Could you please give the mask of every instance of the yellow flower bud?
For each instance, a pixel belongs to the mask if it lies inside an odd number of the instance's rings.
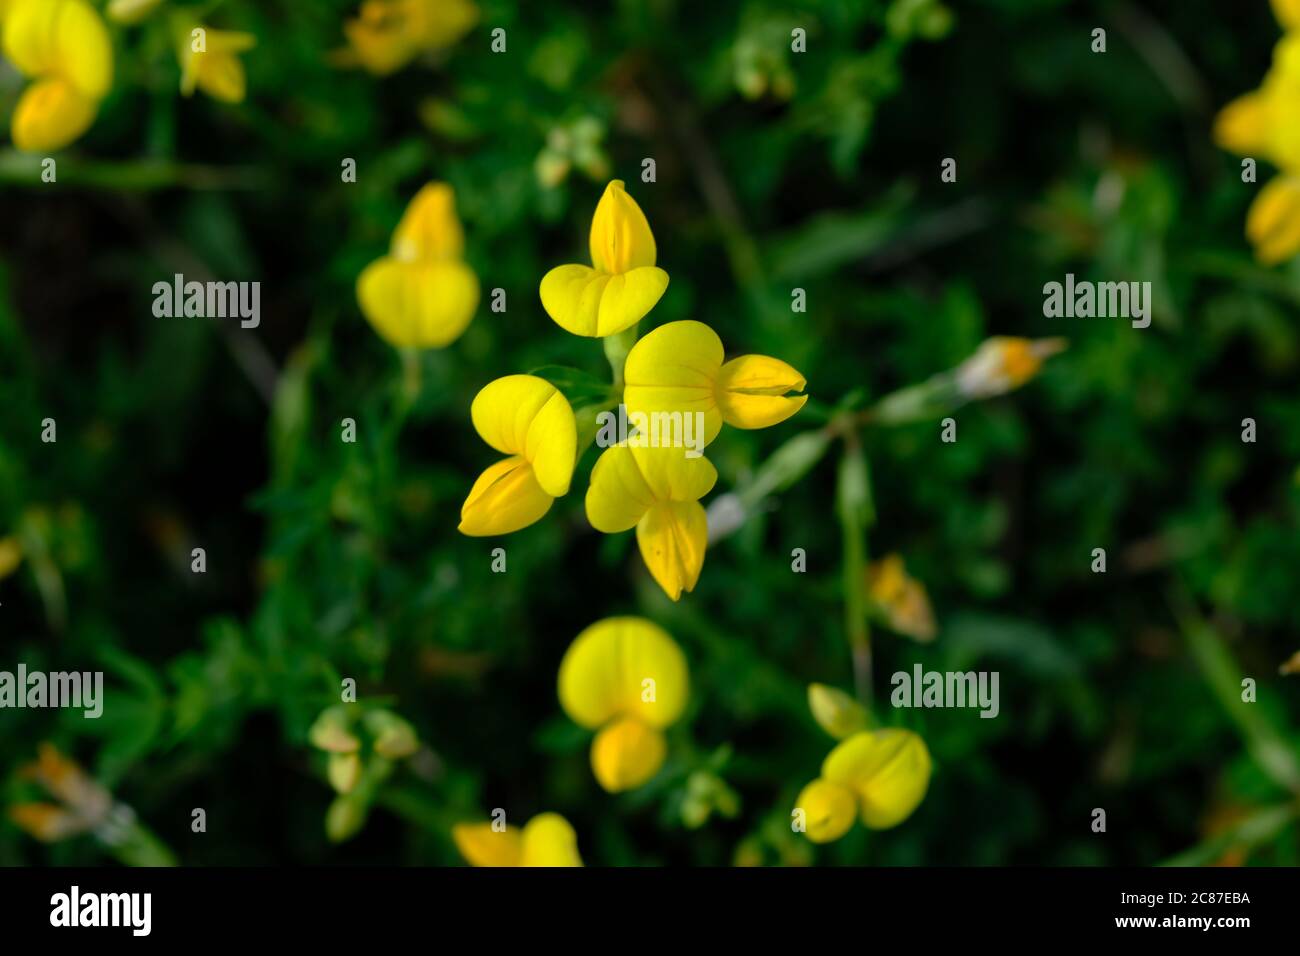
[[[469,0],[365,0],[361,5],[359,16],[346,22],[343,28],[353,60],[375,75],[388,75],[400,69],[424,51],[441,49],[451,46],[473,27],[479,17],[478,8]]]
[[[460,531],[469,536],[503,535],[532,524],[548,511],[554,498],[567,494],[576,460],[577,442],[576,422],[570,404],[553,385],[535,376],[513,375],[497,379],[481,390],[472,403],[471,416],[475,429],[487,444],[509,457],[486,469],[474,484],[462,507]]]
[[[831,842],[840,838],[851,828],[857,813],[857,806],[854,792],[847,787],[818,778],[805,786],[797,798],[795,810],[803,812],[804,832],[808,839],[815,843]]]
[[[871,564],[867,572],[867,593],[875,606],[884,616],[889,627],[898,633],[925,642],[933,640],[936,633],[936,626],[930,601],[923,585],[907,573],[903,560],[898,554],[891,554]]]
[[[543,277],[540,287],[541,302],[555,322],[571,333],[591,337],[603,337],[616,334],[634,325],[651,310],[663,294],[669,282],[667,273],[655,265],[657,254],[655,240],[643,212],[626,192],[622,181],[614,180],[609,183],[593,217],[589,241],[593,267],[574,264],[555,267]]]
[[[650,780],[660,769],[666,756],[667,746],[662,733],[634,718],[626,718],[610,724],[598,732],[591,749],[591,764],[596,779],[607,792],[616,793],[636,788]]]
[[[362,766],[358,753],[330,753],[327,767],[327,778],[332,788],[340,794],[347,794],[354,789],[361,776]]]
[[[133,24],[141,22],[157,9],[164,0],[110,0],[106,9],[109,19],[125,24]]]
[[[1271,0],[1275,16],[1285,30],[1294,30],[1300,28],[1300,0]]]
[[[955,371],[957,388],[964,397],[972,399],[983,399],[1006,393],[1022,386],[1036,375],[1046,359],[1064,350],[1067,344],[1064,339],[1056,338],[1034,340],[1016,337],[996,336],[985,340],[973,355],[962,363]]]
[[[843,739],[868,727],[868,716],[865,708],[850,696],[842,691],[822,684],[815,683],[808,686],[809,708],[815,720],[828,734],[837,739]]]

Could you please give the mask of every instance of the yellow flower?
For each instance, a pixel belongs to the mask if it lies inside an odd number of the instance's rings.
[[[462,507],[459,531],[470,536],[486,536],[510,533],[536,522],[549,510],[554,499],[567,494],[576,460],[577,445],[576,422],[568,401],[554,386],[542,379],[527,375],[510,375],[491,382],[477,394],[470,409],[475,430],[493,448],[509,456],[486,469],[473,486]]]
[[[184,96],[191,97],[197,87],[215,99],[230,103],[242,102],[246,91],[246,77],[244,67],[237,55],[255,47],[256,37],[247,33],[216,30],[197,24],[192,30],[182,36],[179,57],[182,69],[180,90]]]
[[[1271,0],[1275,15],[1281,25],[1287,30],[1294,30],[1300,27],[1300,0]]]
[[[1020,387],[1037,375],[1046,359],[1063,351],[1067,345],[1066,340],[1058,338],[1032,340],[1026,338],[995,336],[985,340],[974,354],[960,365],[955,371],[957,387],[965,398],[978,399],[1000,395]]]
[[[883,829],[895,826],[907,818],[921,802],[927,789],[931,772],[931,759],[923,740],[913,732],[900,728],[859,732],[838,744],[824,761],[821,776],[803,789],[796,801],[796,810],[803,810],[806,836],[817,843],[835,841],[846,833],[857,814],[868,828]]]
[[[667,633],[645,618],[617,617],[602,620],[586,628],[567,650],[560,667],[558,682],[559,703],[569,717],[584,728],[598,731],[591,749],[592,770],[601,786],[611,794],[635,788],[650,780],[662,766],[667,748],[662,731],[680,717],[690,696],[687,662],[679,647]]]
[[[83,0],[15,0],[8,7],[3,30],[3,53],[21,73],[34,79],[20,97],[11,120],[12,139],[17,148],[24,151],[54,151],[79,138],[95,120],[101,100],[108,94],[112,80],[112,48],[106,28],[96,11]]]
[[[448,184],[429,183],[411,201],[391,239],[390,254],[369,264],[357,279],[357,295],[362,312],[379,335],[391,345],[401,348],[442,348],[454,342],[470,323],[478,303],[479,287],[475,274],[462,260],[464,242],[462,227],[456,215],[454,192]]]
[[[669,282],[668,274],[656,266],[656,244],[645,215],[625,190],[621,179],[609,183],[595,211],[590,232],[590,251],[593,267],[573,264],[556,267],[543,277],[540,287],[541,302],[555,322],[570,333],[591,337],[604,337],[618,333],[634,325],[651,310],[663,294]]]
[[[871,564],[867,572],[867,585],[868,595],[891,629],[900,634],[922,641],[930,641],[935,637],[936,627],[933,612],[924,585],[909,575],[900,555],[891,554]]]
[[[533,818],[520,830],[508,826],[496,831],[491,823],[459,824],[453,827],[452,835],[459,851],[471,865],[479,867],[579,867],[583,864],[578,852],[576,836],[572,827],[562,816],[554,813],[543,813]]]
[[[1247,214],[1246,234],[1255,249],[1257,258],[1264,264],[1271,265],[1287,260],[1300,251],[1300,177],[1283,175],[1274,178],[1259,191]]]
[[[725,363],[722,341],[710,327],[697,321],[675,321],[659,327],[640,339],[629,352],[624,369],[625,385],[624,400],[628,413],[703,413],[705,444],[714,440],[724,423],[748,430],[776,424],[794,415],[807,401],[807,395],[790,395],[803,390],[807,382],[799,372],[779,359],[758,355],[743,355]]]
[[[606,449],[594,466],[585,502],[587,516],[593,528],[604,533],[619,533],[636,527],[638,544],[648,570],[672,600],[678,600],[683,590],[692,591],[699,578],[707,544],[707,519],[699,500],[711,490],[717,479],[717,471],[705,457],[688,458],[677,448],[630,447],[624,443]]]
[[[375,75],[388,75],[400,69],[424,51],[450,47],[474,26],[479,16],[478,8],[468,0],[364,0],[357,18],[345,22],[344,32],[352,59]]]

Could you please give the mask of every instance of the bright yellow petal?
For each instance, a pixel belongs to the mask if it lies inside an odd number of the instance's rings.
[[[668,284],[667,273],[656,267],[642,267],[623,274],[611,275],[580,265],[564,265],[552,269],[543,277],[540,287],[541,300],[545,310],[558,325],[573,334],[589,337],[603,337],[621,332],[637,323],[651,310],[661,297]]]
[[[423,187],[410,203],[392,236],[391,253],[394,258],[403,261],[459,259],[463,255],[464,245],[463,229],[456,213],[453,188],[444,183],[434,182]]]
[[[831,752],[823,763],[822,778],[850,788],[858,795],[864,823],[875,830],[892,827],[907,818],[921,802],[927,790],[931,771],[931,758],[923,740],[913,732],[900,729],[887,729],[859,733],[842,742]]]
[[[806,837],[814,843],[827,843],[841,838],[851,827],[856,817],[857,810],[855,793],[846,787],[823,779],[817,779],[805,786],[796,799],[795,810],[803,812]]]
[[[513,456],[488,467],[476,481],[462,506],[459,531],[468,536],[480,537],[508,534],[533,524],[547,513],[554,500],[537,482],[530,465],[521,456]]]
[[[471,406],[471,416],[476,432],[492,447],[506,454],[521,455],[532,465],[537,482],[547,494],[557,497],[567,494],[576,460],[576,423],[572,409],[562,393],[547,381],[531,375],[512,375],[493,380],[477,394]]]
[[[98,102],[83,95],[65,80],[57,77],[33,82],[21,95],[13,113],[11,134],[15,148],[27,152],[50,152],[63,148],[77,139],[92,125],[98,110]]]
[[[808,700],[810,711],[820,727],[837,740],[841,740],[867,728],[869,717],[864,707],[845,692],[823,684],[813,683],[808,686]]]
[[[664,728],[676,721],[684,709],[689,695],[689,679],[686,659],[678,646],[663,629],[641,617],[612,617],[590,625],[572,642],[561,663],[558,680],[558,696],[565,713],[579,725],[593,730],[617,717],[630,717],[649,727]]]
[[[643,267],[653,267],[656,263],[656,244],[647,220],[639,205],[627,194],[622,180],[614,180],[609,183],[594,213],[589,239],[592,264],[598,272],[614,275],[628,272]],[[663,284],[667,284],[666,273]]]
[[[384,257],[370,264],[358,277],[357,288],[358,301],[364,315],[381,337],[395,347],[416,348],[443,348],[458,339],[472,319],[478,303],[479,289],[477,277],[465,264],[456,261],[413,263],[404,263],[390,257]]]
[[[637,788],[651,779],[660,769],[666,757],[667,745],[662,733],[635,718],[624,718],[607,725],[595,736],[591,751],[591,765],[597,781],[607,792],[616,793]]]
[[[643,560],[654,578],[672,600],[677,601],[683,591],[693,591],[701,572],[707,544],[707,523],[705,510],[697,501],[658,503],[650,509],[637,525],[637,538]]]
[[[1300,251],[1300,178],[1280,176],[1272,180],[1262,188],[1249,209],[1246,225],[1246,235],[1255,248],[1256,256],[1262,263],[1270,265],[1279,263],[1290,258]]]
[[[96,11],[83,0],[18,0],[11,8],[5,20],[3,38],[5,55],[24,74],[34,77],[56,74],[73,86],[82,96],[96,101],[107,94],[112,82],[112,49],[106,26]]]
[[[1270,133],[1270,111],[1268,98],[1258,91],[1240,97],[1223,108],[1216,117],[1214,125],[1214,139],[1220,147],[1242,155],[1259,154],[1267,149]]]
[[[453,839],[458,849],[467,862],[476,867],[512,867],[521,865],[523,854],[523,841],[517,829],[507,827],[503,830],[494,830],[491,823],[475,824],[457,824],[452,829]]]
[[[721,340],[707,325],[694,321],[676,321],[656,328],[634,344],[626,359],[624,401],[629,414],[678,413],[686,414],[704,413],[704,442],[711,442],[721,430],[722,418],[715,399],[714,385],[723,363],[724,352]]]
[[[627,445],[618,445],[606,449],[594,465],[585,502],[587,517],[593,528],[604,533],[619,533],[635,527],[655,499]]]
[[[746,429],[767,427],[785,420],[797,412],[807,401],[807,395],[788,395],[792,392],[801,392],[806,386],[805,378],[786,362],[766,356],[746,354],[722,365],[716,384],[716,399],[723,418],[731,426]]]
[[[706,457],[688,457],[682,449],[667,447],[636,446],[629,447],[635,462],[656,502],[694,502],[708,494],[716,484],[717,470]]]
[[[556,813],[542,813],[530,820],[523,830],[521,859],[518,865],[526,867],[579,867],[583,865],[577,846],[576,834],[565,818]]]

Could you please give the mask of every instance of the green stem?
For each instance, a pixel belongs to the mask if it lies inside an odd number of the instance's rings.
[[[613,377],[613,388],[620,398],[624,385],[624,368],[627,356],[637,339],[637,331],[638,325],[634,325],[619,333],[604,337],[602,341],[606,357],[609,362]]]
[[[837,509],[842,531],[844,564],[842,582],[845,604],[845,628],[850,648],[856,694],[870,713],[872,704],[872,657],[869,607],[865,594],[868,556],[868,530],[874,520],[874,513],[867,460],[858,433],[853,429],[844,433],[845,455],[841,462],[837,486]]]

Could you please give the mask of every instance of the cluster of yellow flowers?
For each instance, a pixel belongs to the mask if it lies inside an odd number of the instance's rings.
[[[0,48],[16,69],[32,81],[16,104],[11,120],[11,137],[16,148],[29,152],[47,152],[62,149],[81,137],[95,122],[101,103],[110,92],[113,78],[113,46],[106,23],[86,0],[0,0]],[[197,88],[220,100],[236,103],[245,95],[245,69],[236,55],[253,47],[256,39],[247,34],[212,30],[179,14],[171,21],[181,70],[181,91],[188,96]],[[108,7],[109,18],[124,24],[139,22],[160,5],[158,0],[115,0]]]
[[[1272,64],[1259,89],[1235,100],[1221,111],[1215,123],[1215,139],[1222,147],[1243,156],[1263,158],[1279,168],[1281,173],[1260,190],[1247,215],[1246,234],[1261,262],[1272,265],[1288,259],[1300,251],[1300,0],[1272,0],[1273,9],[1286,34],[1274,49]]]
[[[553,268],[540,282],[542,306],[558,325],[573,334],[606,339],[606,351],[614,365],[613,404],[623,403],[628,419],[650,421],[652,413],[703,417],[703,445],[717,437],[724,421],[739,428],[761,428],[791,417],[805,403],[803,376],[784,362],[764,356],[743,356],[724,363],[722,342],[706,324],[690,321],[668,323],[636,342],[635,328],[661,298],[669,282],[668,274],[656,265],[657,247],[644,213],[617,179],[608,185],[594,213],[590,234],[591,266],[572,264]],[[497,535],[519,530],[542,518],[555,498],[567,494],[580,448],[574,410],[557,387],[536,376],[511,375],[488,384],[476,397],[470,410],[474,427],[487,444],[508,456],[482,472],[462,506],[461,532],[470,535]],[[605,449],[593,468],[585,509],[592,527],[607,534],[636,529],[641,554],[654,578],[673,601],[694,588],[702,568],[707,538],[705,511],[698,501],[712,489],[718,475],[708,459],[688,456],[683,448],[626,440]]]

